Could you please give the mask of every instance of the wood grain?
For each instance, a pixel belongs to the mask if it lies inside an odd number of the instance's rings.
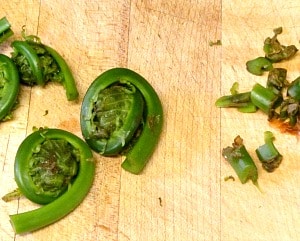
[[[233,82],[238,81],[241,90],[249,90],[255,82],[264,83],[266,76],[254,77],[245,70],[245,62],[262,54],[262,44],[265,37],[271,36],[273,27],[283,26],[284,31],[280,38],[283,43],[299,46],[300,32],[299,16],[300,6],[296,1],[212,1],[156,0],[76,1],[41,0],[7,1],[1,0],[0,16],[6,16],[11,23],[15,33],[14,37],[0,47],[0,51],[10,55],[10,42],[20,37],[21,28],[25,24],[28,34],[38,34],[43,42],[51,46],[63,55],[73,71],[80,93],[80,100],[76,103],[71,103],[66,100],[64,89],[60,85],[51,83],[45,87],[22,87],[19,108],[15,111],[13,120],[0,124],[0,197],[16,187],[13,177],[14,156],[21,141],[32,132],[32,126],[44,126],[62,128],[80,136],[79,116],[81,101],[91,82],[104,70],[114,67],[127,67],[140,73],[153,85],[162,100],[165,116],[165,122],[161,140],[147,167],[141,175],[132,175],[120,169],[121,158],[103,158],[96,154],[97,167],[95,182],[88,196],[76,210],[55,224],[30,234],[15,236],[7,215],[39,207],[24,198],[8,203],[0,202],[0,240],[6,241],[37,240],[106,240],[110,241],[195,240],[300,240],[298,229],[300,225],[299,156],[300,147],[296,137],[281,133],[268,124],[266,116],[261,113],[250,115],[243,115],[234,110],[215,108],[214,103],[219,96],[228,93]],[[250,153],[254,155],[254,149],[263,143],[264,130],[272,130],[277,138],[276,143],[284,156],[283,162],[278,170],[271,174],[265,172],[258,166],[261,192],[250,183],[243,185],[237,180],[224,182],[224,177],[235,174],[221,156],[221,149],[231,144],[237,133],[242,136]],[[281,64],[289,69],[288,76],[291,80],[299,75],[300,58],[298,54],[294,60]],[[209,41],[222,40],[222,46],[209,46]]]

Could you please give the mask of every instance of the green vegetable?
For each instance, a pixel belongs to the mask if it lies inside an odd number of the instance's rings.
[[[36,84],[40,85],[44,85],[45,83],[42,68],[41,63],[37,54],[30,44],[28,42],[24,41],[17,41],[17,40],[12,42],[12,46],[14,50],[12,57],[12,59],[16,65],[20,74],[22,84],[23,83],[31,86]]]
[[[239,83],[238,82],[234,82],[232,85],[232,88],[231,86],[230,91],[231,95],[234,95],[239,93]]]
[[[272,89],[275,94],[280,94],[280,91],[289,84],[287,80],[286,79],[287,74],[287,70],[283,68],[273,68],[273,69],[269,71],[267,82],[267,87]]]
[[[4,18],[0,19],[0,44],[7,40],[8,38],[14,34],[12,30],[11,29],[11,25],[8,21],[6,17],[2,17]]]
[[[282,27],[274,29],[274,37],[265,39],[263,49],[265,53],[265,57],[260,57],[246,62],[247,70],[251,73],[257,75],[262,75],[265,71],[269,71],[266,87],[265,87],[258,83],[254,85],[251,91],[240,93],[237,92],[238,85],[235,81],[231,89],[231,95],[223,96],[217,99],[215,105],[218,107],[236,107],[240,112],[244,112],[248,113],[255,112],[258,108],[267,114],[269,121],[280,121],[272,123],[279,123],[280,128],[284,128],[288,131],[291,131],[296,133],[299,128],[298,122],[299,124],[300,97],[300,77],[297,78],[290,84],[287,79],[287,70],[283,68],[273,68],[273,64],[283,60],[289,59],[297,53],[298,49],[293,45],[287,46],[281,45],[277,38],[278,35],[282,33]]]
[[[103,73],[92,83],[87,91],[82,104],[80,122],[83,136],[92,149],[104,156],[126,155],[126,159],[122,164],[123,168],[131,173],[138,174],[142,171],[157,145],[162,128],[163,122],[163,112],[161,103],[157,94],[150,84],[141,76],[133,71],[125,68],[114,68]]]
[[[52,80],[59,82],[61,82],[64,87],[66,90],[66,95],[68,100],[70,101],[78,99],[79,94],[76,85],[75,80],[73,76],[69,67],[64,59],[57,51],[50,47],[45,45],[43,45],[46,50],[54,60],[57,64],[59,69],[58,73],[55,73],[55,75]]]
[[[295,100],[300,101],[300,77],[297,78],[292,82],[288,88],[287,92],[289,96],[293,98]]]
[[[273,141],[275,138],[272,132],[268,131],[264,132],[265,138],[265,144],[256,149],[256,153],[258,157],[262,164],[262,167],[269,172],[273,172],[280,164],[282,160],[282,156],[279,152],[274,145]]]
[[[214,104],[218,107],[226,108],[231,107],[243,107],[247,105],[250,101],[251,103],[250,92],[246,92],[244,93],[239,93],[231,95],[226,95],[219,98],[217,100]]]
[[[251,102],[250,93],[250,92],[239,93],[238,89],[239,85],[238,82],[234,82],[230,90],[231,94],[232,95],[226,95],[221,97],[216,100],[215,105],[218,107],[222,108],[226,108],[233,107],[238,109],[238,111],[245,113],[252,113],[257,111],[257,107]]]
[[[297,53],[298,49],[293,45],[287,46],[281,45],[277,38],[278,35],[282,33],[282,27],[280,27],[273,30],[274,34],[275,35],[271,38],[269,37],[265,39],[263,49],[265,53],[265,57],[274,63],[275,62],[280,62],[280,61],[288,59],[292,57]]]
[[[235,87],[230,90],[235,94],[219,97],[214,104],[218,107],[225,108],[233,107],[236,108],[241,112],[248,113],[256,112],[258,108],[267,114],[269,121],[274,120],[279,120],[283,123],[287,124],[291,127],[295,127],[298,122],[298,119],[300,107],[300,86],[300,76],[290,84],[286,80],[286,70],[278,68],[271,71],[268,78],[267,88],[258,83],[254,85],[250,92],[238,93]],[[285,93],[286,89],[288,93]]]
[[[15,179],[22,194],[34,202],[41,204],[47,204],[35,210],[30,211],[13,215],[10,215],[11,222],[14,229],[17,234],[34,231],[51,224],[57,221],[75,209],[83,200],[87,194],[93,182],[95,170],[95,166],[92,153],[88,145],[78,137],[66,131],[58,129],[42,129],[42,128],[29,135],[21,144],[17,152],[15,162]]]
[[[263,71],[268,71],[272,69],[273,67],[272,62],[266,58],[264,57],[259,57],[252,60],[247,61],[246,63],[246,67],[249,72],[255,75],[261,75],[265,72]]]
[[[295,126],[298,121],[299,106],[299,102],[295,100],[292,98],[286,98],[281,104],[279,110],[279,119],[287,123],[289,123],[290,126]]]
[[[0,54],[0,120],[4,121],[5,120],[9,119],[10,113],[12,111],[16,104],[19,92],[20,86],[19,81],[19,77],[18,72],[16,67],[9,57],[6,56],[2,54]]]
[[[246,183],[248,180],[252,180],[253,184],[258,185],[257,183],[258,175],[257,168],[253,160],[246,149],[243,143],[243,139],[239,136],[238,136],[234,139],[234,143],[230,146],[227,147],[222,150],[222,155],[229,163],[235,171],[239,178],[242,184]]]
[[[218,40],[214,41],[209,41],[209,46],[211,46],[218,45],[216,46],[221,45],[222,45],[222,44],[221,40]]]
[[[12,54],[12,59],[16,65],[20,73],[21,82],[27,85],[33,86],[37,84],[42,86],[51,81],[62,83],[66,90],[67,99],[71,101],[72,100],[76,100],[78,97],[78,93],[75,82],[74,78],[65,60],[52,48],[41,43],[40,39],[36,36],[25,36],[24,31],[23,33],[25,40],[23,41],[13,41],[12,44],[14,51]]]
[[[254,85],[251,91],[251,99],[252,103],[260,109],[267,114],[271,114],[269,113],[280,104],[282,100],[282,98],[280,95],[276,95],[272,90],[264,87],[258,83]]]
[[[247,113],[252,113],[257,111],[257,107],[251,102],[250,94],[252,93],[248,92],[245,92],[243,93],[239,93],[231,95],[223,96],[217,99],[217,100],[215,103],[216,106],[222,108],[227,108],[232,107],[237,108],[240,112]]]

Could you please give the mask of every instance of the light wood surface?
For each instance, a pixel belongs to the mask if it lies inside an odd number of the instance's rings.
[[[33,233],[24,235],[15,235],[9,221],[8,215],[39,207],[23,198],[9,203],[0,202],[0,241],[43,240],[116,240],[120,241],[187,240],[270,240],[299,240],[300,210],[299,169],[300,147],[297,137],[281,133],[269,125],[264,113],[242,114],[230,109],[217,109],[213,104],[220,95],[228,94],[233,82],[239,81],[240,91],[249,90],[255,82],[265,83],[266,75],[259,77],[249,74],[245,68],[245,61],[262,55],[262,46],[265,38],[273,35],[272,29],[282,25],[284,32],[279,36],[281,43],[300,45],[300,6],[298,1],[283,0],[271,1],[237,1],[131,0],[102,1],[40,0],[0,0],[0,17],[5,16],[11,22],[15,35],[5,44],[0,47],[1,52],[10,55],[10,42],[20,38],[21,27],[26,24],[27,34],[38,34],[43,42],[51,46],[64,56],[74,73],[80,94],[80,102],[70,104],[66,99],[64,91],[60,85],[50,84],[45,87],[22,87],[19,108],[15,111],[13,120],[0,124],[0,197],[16,187],[13,175],[13,167],[15,154],[21,141],[32,132],[32,126],[45,126],[65,129],[80,136],[79,115],[81,101],[90,83],[102,72],[113,67],[127,67],[143,75],[157,91],[162,101],[165,115],[165,124],[159,145],[144,172],[140,176],[131,175],[120,168],[121,158],[104,158],[95,154],[97,165],[95,182],[89,194],[84,201],[75,211],[55,224]],[[282,164],[274,173],[266,173],[258,163],[260,191],[250,183],[243,185],[238,181],[234,172],[221,156],[222,148],[230,145],[237,134],[241,135],[249,152],[255,156],[254,150],[263,143],[263,133],[270,129],[276,136],[276,145],[284,157]],[[288,68],[288,78],[292,80],[300,75],[300,57],[299,53],[293,60],[279,65]],[[222,40],[222,46],[209,46],[209,41]],[[225,176],[233,175],[237,180],[224,182]]]

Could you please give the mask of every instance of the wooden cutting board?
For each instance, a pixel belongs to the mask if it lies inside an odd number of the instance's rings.
[[[1,52],[10,55],[10,41],[20,38],[21,27],[26,24],[27,34],[38,34],[43,42],[51,46],[64,56],[74,73],[80,94],[80,100],[76,103],[67,102],[63,88],[59,85],[50,84],[45,87],[22,87],[19,106],[12,121],[0,123],[0,196],[16,188],[13,175],[13,167],[15,154],[21,141],[32,132],[32,126],[45,126],[65,129],[81,137],[79,116],[81,101],[89,85],[102,72],[113,67],[127,67],[140,73],[154,86],[162,100],[165,116],[165,125],[159,145],[144,172],[140,176],[131,175],[120,168],[121,158],[103,158],[96,154],[97,167],[95,183],[84,201],[75,211],[55,224],[30,234],[15,236],[7,215],[39,207],[23,198],[9,203],[0,202],[0,240],[6,241],[15,240],[116,240],[120,241],[187,240],[299,240],[300,212],[299,169],[300,147],[297,137],[282,133],[268,124],[266,116],[260,112],[255,114],[242,114],[230,109],[217,109],[213,104],[220,95],[228,94],[233,82],[240,82],[240,91],[249,90],[255,82],[265,83],[266,75],[259,77],[249,74],[245,68],[245,61],[262,55],[262,45],[265,38],[273,35],[272,29],[281,26],[285,29],[279,38],[282,43],[299,45],[300,35],[299,1],[211,1],[157,0],[77,1],[39,0],[9,1],[1,0],[0,17],[6,16],[11,23],[15,34],[8,42],[0,47]],[[241,184],[232,169],[221,157],[222,148],[230,145],[237,134],[241,135],[249,152],[254,155],[254,150],[263,143],[263,132],[270,129],[276,137],[276,145],[284,157],[282,164],[274,173],[266,173],[258,163],[260,191],[251,183]],[[300,57],[299,53],[293,60],[280,64],[288,69],[288,78],[292,80],[299,76]],[[222,46],[210,46],[209,41],[222,40]],[[235,176],[235,180],[224,181],[225,176]]]

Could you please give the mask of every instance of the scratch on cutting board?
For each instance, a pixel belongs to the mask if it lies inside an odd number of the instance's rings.
[[[97,227],[95,228],[99,228],[105,231],[106,231],[110,232],[111,230],[108,226],[100,224],[95,226]]]
[[[38,36],[39,26],[40,20],[41,8],[41,4],[42,0],[40,0],[39,3],[38,17],[37,20],[37,31],[36,35]]]
[[[123,232],[121,231],[118,233],[123,236],[121,237],[127,239],[125,240],[130,240],[130,237]]]
[[[10,135],[9,133],[8,139],[5,150],[7,150],[5,152],[3,165],[2,168],[2,173],[4,173],[5,162],[6,160],[8,147],[9,145]]]

